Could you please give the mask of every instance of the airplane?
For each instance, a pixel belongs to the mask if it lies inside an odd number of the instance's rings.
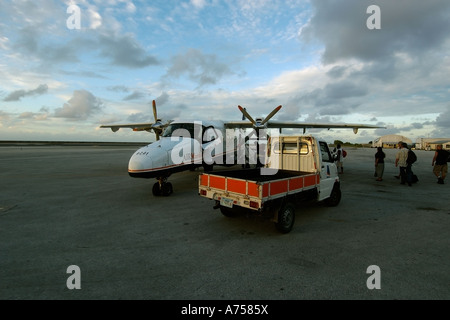
[[[267,130],[276,129],[280,131],[286,128],[303,129],[304,134],[308,128],[351,128],[355,134],[362,128],[372,129],[385,127],[371,125],[351,124],[328,124],[269,121],[283,106],[276,107],[267,117],[253,119],[244,107],[238,106],[243,116],[241,121],[204,120],[200,121],[176,121],[170,120],[163,124],[161,119],[157,119],[156,103],[153,99],[154,123],[103,125],[99,128],[109,128],[115,133],[121,128],[130,128],[136,131],[153,131],[156,135],[156,141],[139,149],[131,156],[128,166],[128,172],[131,177],[138,178],[156,178],[157,182],[153,185],[152,192],[154,196],[170,196],[173,192],[173,185],[167,181],[171,174],[201,167],[206,171],[211,171],[214,165],[230,165],[241,164],[248,167],[250,142],[255,140],[252,136],[256,136],[256,155],[257,162],[252,164],[260,165],[258,146],[263,145],[267,138]],[[252,130],[249,134],[247,130]]]

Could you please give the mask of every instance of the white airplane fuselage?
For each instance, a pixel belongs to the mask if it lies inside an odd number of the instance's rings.
[[[155,178],[159,179],[166,178],[174,173],[192,169],[201,166],[206,166],[216,163],[220,163],[224,156],[226,150],[225,136],[225,130],[223,121],[209,121],[193,122],[173,122],[168,126],[159,140],[137,150],[132,156],[129,161],[128,170],[130,176],[138,178]],[[205,157],[206,153],[212,157]],[[218,140],[222,142],[219,147]],[[218,147],[212,148],[214,144]]]

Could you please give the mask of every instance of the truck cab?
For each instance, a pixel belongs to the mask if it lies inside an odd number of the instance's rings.
[[[319,201],[326,199],[329,195],[335,183],[339,180],[337,168],[330,151],[327,142],[321,139],[310,136],[282,136],[271,138],[267,148],[270,150],[268,167],[273,169],[304,172],[313,173],[320,172],[320,182],[318,196]]]
[[[337,206],[341,199],[340,183],[337,169],[327,143],[310,135],[303,136],[278,136],[268,139],[266,147],[266,164],[263,168],[235,170],[201,174],[199,180],[199,195],[215,201],[214,209],[219,209],[226,216],[234,215],[236,207],[241,207],[261,214],[269,213],[278,230],[284,233],[290,232],[294,224],[295,218],[295,211],[302,209],[302,202],[309,201],[323,201],[330,206]]]

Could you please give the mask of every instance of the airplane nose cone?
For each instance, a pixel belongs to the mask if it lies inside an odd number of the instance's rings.
[[[149,151],[147,147],[145,147],[136,151],[130,159],[129,162],[128,168],[129,172],[140,172],[154,168],[153,167],[153,162]]]
[[[149,178],[157,176],[161,173],[161,171],[169,165],[169,161],[168,152],[162,148],[158,142],[156,142],[140,149],[135,152],[131,158],[129,162],[128,169],[129,174],[134,177],[138,177]]]

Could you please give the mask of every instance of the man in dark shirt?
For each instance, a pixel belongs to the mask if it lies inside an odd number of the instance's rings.
[[[447,161],[449,156],[449,155],[448,151],[442,149],[442,145],[437,145],[437,148],[434,156],[432,162],[432,166],[434,166],[433,171],[433,172],[436,176],[438,179],[438,184],[444,184],[444,180],[446,176],[448,169]]]

